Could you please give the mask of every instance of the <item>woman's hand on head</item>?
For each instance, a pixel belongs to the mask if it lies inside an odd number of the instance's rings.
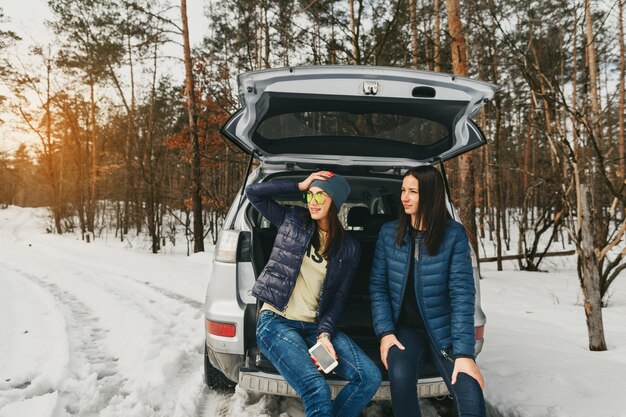
[[[329,171],[319,171],[311,174],[304,180],[298,183],[298,187],[300,191],[306,191],[314,180],[320,180],[324,181],[330,178],[335,174]]]
[[[387,364],[388,353],[391,347],[396,346],[401,350],[405,350],[405,348],[399,341],[394,334],[390,334],[385,336],[381,339],[380,346],[380,353],[381,359],[386,369],[388,369],[388,362]]]
[[[475,379],[479,383],[480,387],[484,390],[484,379],[475,361],[470,358],[464,358],[456,358],[454,363],[454,367],[452,375],[452,384],[455,384],[459,373],[464,373]]]

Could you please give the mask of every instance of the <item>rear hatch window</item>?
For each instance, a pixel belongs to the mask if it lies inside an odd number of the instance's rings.
[[[456,122],[455,118],[469,103],[460,101],[404,100],[388,100],[371,98],[364,100],[358,98],[334,97],[321,98],[314,95],[275,94],[269,93],[266,97],[267,102],[258,107],[266,109],[265,114],[259,114],[259,122],[253,134],[253,142],[271,154],[281,153],[318,154],[325,147],[330,148],[335,155],[379,156],[383,153],[391,157],[423,159],[437,156],[452,147],[452,131]]]

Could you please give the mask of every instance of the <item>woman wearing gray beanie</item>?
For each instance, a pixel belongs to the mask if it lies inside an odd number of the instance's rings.
[[[311,173],[304,181],[278,180],[250,185],[245,189],[248,199],[257,210],[279,229],[267,264],[257,279],[251,293],[264,303],[257,324],[257,342],[260,349],[302,399],[307,417],[320,416],[357,417],[378,389],[381,381],[380,371],[367,355],[346,335],[337,329],[348,293],[360,259],[360,247],[357,241],[346,233],[338,218],[338,212],[350,193],[350,186],[344,177],[328,171]],[[320,371],[324,368],[310,359],[309,349],[320,342],[338,362],[333,372],[348,382],[332,402],[329,387]],[[285,207],[273,200],[272,196],[303,191],[308,207]]]

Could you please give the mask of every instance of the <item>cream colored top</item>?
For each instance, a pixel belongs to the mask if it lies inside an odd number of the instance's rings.
[[[284,312],[279,311],[267,303],[265,303],[261,310],[270,310],[290,320],[297,320],[307,322],[317,322],[316,314],[323,281],[326,275],[327,265],[327,260],[322,257],[311,245],[304,255],[299,273],[295,285]],[[325,233],[318,229],[320,236],[320,241],[322,242],[326,239]]]

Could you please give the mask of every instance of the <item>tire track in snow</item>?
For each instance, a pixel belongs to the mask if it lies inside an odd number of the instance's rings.
[[[167,417],[183,416],[196,417],[203,411],[199,408],[206,397],[215,395],[202,384],[202,332],[198,335],[197,328],[202,328],[202,302],[148,282],[146,278],[159,271],[153,268],[142,274],[124,269],[124,263],[107,262],[78,250],[67,244],[57,247],[42,239],[34,243],[26,262],[25,252],[16,252],[17,256],[8,258],[8,267],[50,295],[64,321],[69,363],[61,366],[63,377],[42,394],[57,393],[59,410],[64,414],[83,416],[120,416],[135,415]],[[119,338],[119,329],[110,321],[120,313],[133,315],[129,318],[153,330],[138,349],[151,349],[151,354],[132,355],[140,366],[143,358],[157,366],[154,380],[147,379],[129,367],[127,352],[109,343]],[[30,242],[23,238],[25,221],[22,215],[17,222],[6,227],[0,226],[19,247]],[[219,408],[221,416],[229,413],[229,401],[226,397]],[[110,316],[101,310],[104,299],[117,314]],[[35,397],[42,395],[41,391],[29,395]],[[133,345],[137,346],[138,339],[132,338]],[[30,391],[27,383],[23,389]],[[166,383],[160,379],[164,374]],[[158,357],[165,352],[166,357]],[[150,387],[153,382],[159,385]]]
[[[149,288],[160,294],[173,300],[187,305],[195,309],[203,309],[203,303],[161,287],[158,286],[151,282],[139,279],[125,274],[114,268],[109,268],[105,265],[100,265],[100,272],[109,276],[125,280],[131,283],[139,284]],[[49,251],[53,251],[56,257],[63,259],[72,265],[84,267],[85,270],[89,270],[92,266],[91,261],[82,257],[81,252],[76,252],[68,253],[66,248],[62,250],[49,245]],[[21,223],[14,228],[19,230]],[[46,256],[50,256],[48,252]]]
[[[123,278],[131,280],[138,283],[142,284],[163,295],[173,300],[181,302],[186,304],[194,308],[199,309],[203,309],[203,304],[197,301],[157,286],[149,282],[141,282],[136,280],[132,278],[123,276]]]
[[[167,364],[157,362],[162,368],[163,373],[168,374],[167,381],[166,397],[158,400],[147,398],[141,394],[136,398],[143,406],[152,407],[150,415],[171,417],[181,407],[189,408],[191,401],[185,396],[184,391],[191,388],[193,391],[193,385],[202,385],[201,375],[202,369],[203,340],[195,330],[202,325],[202,310],[186,301],[193,301],[182,296],[177,298],[175,294],[166,295],[144,283],[120,274],[106,275],[106,279],[85,270],[81,277],[81,281],[111,295],[115,300],[129,310],[141,316],[155,327],[151,333],[151,338],[144,341],[146,347],[159,346],[160,353],[167,352],[168,358]],[[117,411],[121,408],[132,405],[130,399],[121,402],[116,400],[118,404],[111,407]],[[173,400],[175,410],[161,409],[170,407]],[[180,340],[190,341],[185,346],[180,345]],[[166,370],[170,366],[176,366],[173,370]],[[192,410],[193,416],[197,415],[197,410]],[[188,415],[188,409],[182,415]]]
[[[185,391],[199,391],[202,385],[202,337],[198,335],[197,328],[202,328],[202,313],[199,302],[154,286],[123,274],[83,268],[84,262],[74,262],[53,252],[48,254],[46,263],[51,266],[62,263],[50,261],[57,260],[73,268],[62,268],[63,273],[72,280],[56,281],[57,271],[48,267],[46,273],[27,273],[22,268],[8,267],[52,295],[66,322],[72,367],[68,381],[58,385],[54,390],[59,390],[60,400],[66,407],[67,413],[83,415],[103,410],[108,415],[125,415],[124,411],[136,406],[144,409],[151,416],[173,416],[171,408],[185,408],[181,415],[197,415],[193,403],[198,404]],[[147,354],[138,355],[138,364],[145,359],[154,360],[160,371],[168,376],[166,389],[159,383],[156,389],[167,393],[165,397],[156,398],[153,394],[146,392],[151,382],[141,378],[137,380],[135,372],[124,377],[127,366],[119,373],[116,367],[117,358],[102,352],[102,344],[109,331],[104,329],[98,316],[89,306],[89,302],[78,299],[90,286],[115,302],[110,308],[132,313],[134,318],[154,329],[142,345],[154,355],[166,351],[167,358],[160,360]],[[37,256],[30,261],[41,264],[41,256]],[[80,284],[77,293],[74,281],[77,277]],[[137,385],[142,388],[141,394],[134,391]],[[126,388],[127,392],[121,392],[119,388],[124,386],[133,388]],[[95,399],[85,401],[85,394]],[[89,403],[89,409],[84,411],[85,403]],[[186,341],[184,345],[179,344],[182,339]],[[103,360],[107,356],[112,360]]]

